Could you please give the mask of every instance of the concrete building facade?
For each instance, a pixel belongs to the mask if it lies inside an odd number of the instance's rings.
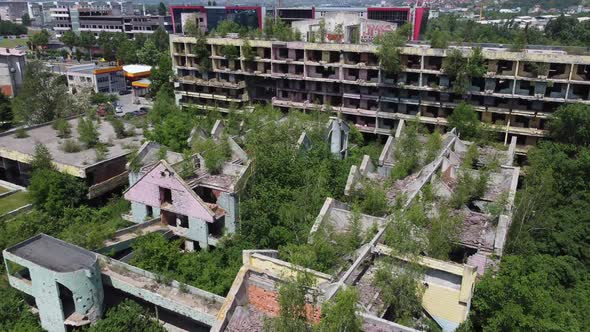
[[[409,45],[400,49],[402,71],[395,75],[388,74],[380,66],[376,45],[292,42],[257,40],[249,41],[255,56],[246,60],[242,40],[226,38],[209,38],[207,42],[211,51],[212,71],[204,73],[199,71],[198,62],[192,51],[196,42],[195,38],[173,35],[171,39],[171,53],[175,75],[176,99],[179,105],[224,111],[232,104],[238,107],[245,107],[251,102],[266,102],[283,109],[322,110],[337,113],[366,133],[390,135],[401,119],[416,119],[430,127],[446,126],[448,117],[456,106],[463,102],[473,105],[481,121],[486,122],[498,133],[498,140],[509,143],[514,136],[517,140],[517,153],[525,153],[527,145],[532,145],[547,134],[545,127],[548,118],[559,106],[569,103],[590,103],[590,55],[570,55],[562,51],[529,49],[519,52],[512,52],[502,48],[483,48],[482,53],[485,60],[486,72],[482,77],[472,78],[465,93],[459,94],[453,92],[454,83],[444,71],[443,60],[450,55],[450,49],[435,49],[424,46],[417,47]],[[225,58],[223,51],[228,45],[240,48],[240,58]],[[472,47],[457,48],[466,57],[470,56]]]
[[[128,9],[121,2],[121,7],[111,5],[111,3],[61,3],[56,6],[48,9],[49,15],[55,32],[58,37],[62,35],[65,31],[72,31],[78,34],[84,31],[94,33],[97,37],[100,32],[118,32],[125,33],[129,38],[133,38],[137,34],[150,34],[160,27],[167,31],[171,31],[170,17],[157,15],[149,16],[134,15],[132,8]]]
[[[3,94],[11,97],[17,95],[22,87],[24,81],[25,57],[26,51],[9,48],[0,48],[0,89]]]
[[[130,299],[159,312],[158,319],[163,328],[173,331],[183,331],[187,329],[198,331],[206,331],[216,322],[216,318],[225,298],[173,280],[163,284],[159,276],[117,260],[84,249],[44,234],[40,234],[2,251],[10,285],[25,294],[33,301],[32,305],[38,310],[42,327],[49,332],[62,332],[76,330],[95,322],[102,317],[104,312],[124,299]]]
[[[62,149],[63,140],[52,127],[51,122],[31,127],[25,129],[28,135],[26,138],[17,138],[13,129],[0,134],[0,179],[24,186],[28,185],[31,173],[30,163],[33,158],[36,144],[40,142],[46,146],[52,157],[54,167],[60,172],[74,176],[83,180],[88,187],[88,198],[98,197],[126,184],[128,175],[126,169],[127,155],[131,153],[130,148],[138,146],[143,138],[143,135],[127,126],[126,127],[131,135],[122,139],[117,138],[112,125],[105,121],[96,124],[100,141],[112,143],[104,160],[97,160],[94,149],[87,149],[76,152],[67,153]],[[78,137],[78,119],[72,118],[68,120],[72,130],[71,137]]]
[[[70,92],[79,91],[90,87],[96,93],[116,93],[127,90],[126,81],[123,68],[120,66],[108,67],[99,67],[94,64],[86,64],[82,65],[77,65],[69,67],[66,73],[69,88]]]
[[[217,144],[226,144],[220,140],[228,140],[232,157],[216,172],[207,169],[205,157],[195,153],[189,160],[185,160],[182,154],[167,151],[165,156],[160,155],[161,146],[153,142],[146,142],[138,152],[136,162],[142,165],[139,169],[129,171],[129,188],[124,194],[124,198],[131,202],[131,220],[136,223],[143,223],[157,218],[177,236],[185,239],[185,249],[191,251],[197,248],[206,249],[217,246],[219,240],[226,234],[234,234],[239,226],[239,193],[244,186],[251,171],[251,165],[246,154],[231,137],[222,137],[223,126],[219,120],[214,127],[211,135]],[[190,175],[185,171],[190,163]]]
[[[52,332],[64,332],[74,327],[84,326],[96,321],[102,314],[104,297],[99,263],[96,256],[85,250],[70,244],[45,235],[41,234],[5,250],[3,254],[10,285],[34,298],[36,306],[39,311],[41,326],[46,330]]]

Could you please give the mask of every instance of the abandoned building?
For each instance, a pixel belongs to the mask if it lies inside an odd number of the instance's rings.
[[[162,149],[156,142],[146,142],[139,151],[133,163],[139,164],[138,170],[130,170],[129,179],[130,186],[124,194],[124,198],[131,202],[131,220],[136,223],[143,223],[157,218],[177,235],[185,240],[185,250],[192,251],[196,248],[208,249],[210,245],[215,247],[223,235],[235,233],[239,222],[239,193],[243,188],[251,170],[247,155],[231,137],[224,137],[222,123],[218,121],[212,130],[211,137],[217,144],[224,144],[224,139],[231,150],[230,156],[221,166],[219,170],[211,170],[207,168],[207,161],[199,152],[186,161],[181,154]]]
[[[451,216],[461,220],[458,242],[460,249],[455,255],[458,261],[465,261],[472,266],[477,267],[477,273],[482,275],[488,267],[495,265],[502,255],[509,227],[512,221],[512,211],[520,170],[512,165],[516,147],[516,138],[513,138],[511,144],[504,150],[486,146],[478,146],[474,143],[461,140],[452,129],[442,136],[441,148],[437,152],[435,158],[408,176],[388,182],[393,169],[401,156],[396,153],[396,147],[404,134],[405,122],[401,121],[395,135],[389,137],[376,167],[367,155],[363,159],[361,165],[352,165],[345,189],[345,195],[353,195],[356,190],[361,190],[365,186],[371,186],[386,182],[385,189],[388,202],[392,207],[401,198],[405,208],[416,202],[416,198],[423,196],[426,184],[431,186],[434,198],[430,208],[432,218],[440,213],[444,204],[453,199],[456,192],[460,190],[462,177],[467,176],[474,178],[487,177],[484,193],[460,203],[458,208],[454,206]],[[419,144],[425,144],[426,137],[418,136]],[[474,161],[466,161],[468,153],[473,155]],[[473,164],[465,165],[466,162]]]
[[[126,131],[133,134],[122,138],[117,137],[112,125],[108,121],[95,122],[100,141],[109,145],[107,154],[103,160],[98,160],[95,149],[82,149],[78,151],[66,152],[64,148],[64,142],[68,139],[59,137],[57,130],[52,128],[52,122],[25,128],[26,137],[18,138],[16,130],[10,130],[0,134],[0,179],[20,185],[27,186],[31,173],[30,163],[33,158],[36,144],[41,143],[46,146],[53,160],[54,167],[59,171],[83,179],[88,187],[88,198],[95,198],[121,187],[127,183],[127,172],[126,167],[127,157],[131,152],[132,148],[140,146],[144,136],[139,129],[131,131],[129,126]],[[77,118],[67,119],[71,128],[71,139],[75,140],[79,136]]]
[[[386,310],[377,290],[372,286],[371,279],[376,269],[380,267],[382,257],[391,255],[390,249],[380,244],[371,253],[371,259],[366,261],[367,266],[359,269],[352,278],[345,269],[341,274],[331,275],[303,268],[278,259],[278,250],[243,250],[243,264],[228,294],[212,331],[264,331],[264,318],[277,316],[280,311],[278,299],[278,290],[280,283],[288,280],[296,274],[304,271],[316,281],[312,291],[317,299],[317,303],[309,303],[308,308],[309,321],[317,323],[321,315],[321,304],[331,299],[343,287],[357,287],[360,291],[359,315],[362,320],[362,330],[368,332],[388,331],[401,332],[414,332],[418,330],[390,321],[383,317]],[[467,318],[476,277],[475,268],[469,266],[445,262],[425,257],[419,263],[426,271],[422,277],[425,290],[422,299],[423,310],[433,318],[443,331],[452,331]],[[404,264],[400,264],[395,268],[400,268]],[[403,259],[397,258],[402,263]]]
[[[348,151],[348,144],[350,129],[349,125],[344,121],[335,117],[330,117],[325,129],[325,139],[329,144],[331,153],[339,159],[343,159],[346,158]],[[298,148],[307,150],[312,148],[313,144],[312,140],[306,131],[304,131],[299,138],[297,142]]]
[[[225,298],[184,284],[181,291],[179,282],[160,283],[160,278],[149,272],[73,245],[44,234],[40,234],[2,251],[10,285],[26,294],[28,302],[38,311],[42,327],[49,332],[64,332],[96,322],[108,308],[115,305],[128,298],[158,310],[160,321],[166,329],[175,331],[186,330],[208,330],[214,323]]]
[[[417,119],[431,128],[447,126],[447,118],[456,106],[463,102],[473,105],[481,121],[485,121],[497,132],[498,140],[508,144],[514,136],[517,140],[517,154],[525,153],[527,145],[532,145],[547,134],[545,126],[548,118],[558,107],[566,103],[589,103],[590,93],[590,56],[569,55],[563,51],[530,49],[520,52],[511,52],[504,48],[484,47],[482,51],[486,73],[481,77],[473,77],[464,94],[453,93],[454,83],[445,72],[443,64],[450,51],[415,45],[401,48],[401,72],[395,75],[386,73],[381,67],[376,53],[377,46],[370,44],[287,42],[264,40],[250,40],[251,51],[244,52],[242,39],[207,38],[212,68],[208,73],[199,71],[199,59],[195,56],[196,38],[173,34],[170,39],[174,73],[176,101],[180,105],[227,112],[231,104],[241,108],[252,102],[270,103],[280,109],[322,110],[341,114],[345,120],[355,124],[362,132],[389,136],[401,119]],[[464,56],[470,56],[471,47],[459,48]],[[226,55],[229,49],[235,50]]]

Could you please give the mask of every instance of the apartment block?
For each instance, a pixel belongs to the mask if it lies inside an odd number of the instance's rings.
[[[125,11],[115,7],[104,5],[89,4],[77,5],[69,3],[65,3],[49,9],[50,18],[53,23],[53,29],[59,38],[66,31],[72,31],[76,33],[87,31],[97,35],[101,32],[119,32],[126,33],[130,39],[137,34],[150,34],[160,27],[168,31],[173,30],[170,21],[170,17],[162,16],[144,16],[124,14],[133,10],[129,10]]]
[[[283,109],[322,110],[339,114],[365,133],[388,135],[396,128],[400,120],[417,118],[431,128],[446,126],[448,117],[456,106],[463,102],[473,105],[481,121],[487,122],[498,134],[498,140],[508,143],[515,136],[517,140],[517,153],[524,153],[527,145],[532,145],[547,134],[545,126],[548,118],[558,107],[567,103],[590,103],[590,55],[573,55],[557,50],[527,50],[515,53],[503,48],[483,48],[482,52],[487,70],[484,76],[472,79],[465,94],[453,93],[453,82],[444,71],[443,62],[451,51],[423,46],[408,46],[401,49],[401,72],[395,75],[388,74],[381,67],[376,53],[377,46],[369,44],[354,44],[287,42],[264,40],[249,40],[253,54],[244,54],[243,40],[226,38],[208,38],[207,43],[211,56],[212,70],[201,72],[194,52],[196,44],[195,37],[171,36],[171,54],[174,65],[176,98],[180,105],[225,111],[232,105],[242,107],[254,102],[266,102]],[[238,57],[223,55],[231,47],[239,48]],[[471,47],[461,47],[460,51],[467,57],[471,54]]]

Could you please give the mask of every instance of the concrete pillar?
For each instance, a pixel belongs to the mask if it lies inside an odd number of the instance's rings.
[[[201,219],[197,218],[189,217],[189,228],[187,234],[187,238],[191,240],[199,242],[199,246],[203,249],[208,249],[208,235],[209,235],[207,222]]]
[[[239,225],[239,199],[237,194],[222,192],[217,202],[219,206],[223,208],[226,214],[225,219],[225,232],[228,234],[235,234]]]
[[[147,213],[147,209],[146,205],[141,203],[135,202],[131,202],[131,209],[133,220],[134,222],[138,223],[142,223],[146,221]]]

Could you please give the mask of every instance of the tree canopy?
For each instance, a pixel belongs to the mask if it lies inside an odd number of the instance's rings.
[[[525,180],[516,197],[514,215],[504,256],[498,272],[490,272],[476,287],[470,319],[475,331],[507,331],[530,330],[548,331],[569,330],[584,330],[590,323],[586,314],[589,308],[590,282],[588,275],[590,263],[590,153],[584,133],[590,128],[583,116],[583,106],[572,104],[561,108],[549,122],[550,134],[558,141],[541,143],[530,151]],[[569,127],[571,138],[564,134]]]
[[[75,100],[67,90],[67,86],[64,86],[47,68],[43,63],[35,61],[27,62],[27,66],[25,70],[24,83],[20,94],[14,99],[13,108],[14,117],[17,122],[28,124],[37,124],[51,121],[57,118],[63,118],[83,110],[78,109],[78,103],[83,101],[81,96]]]

